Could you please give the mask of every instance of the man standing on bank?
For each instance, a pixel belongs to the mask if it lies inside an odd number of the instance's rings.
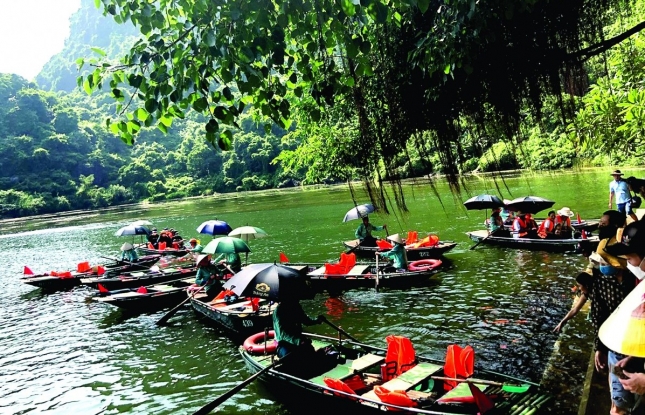
[[[609,199],[608,208],[611,209],[613,204],[614,197],[615,195],[617,210],[622,213],[630,216],[635,220],[635,216],[632,211],[630,202],[631,198],[630,190],[627,182],[622,179],[623,173],[618,169],[611,172],[614,179],[609,185]]]

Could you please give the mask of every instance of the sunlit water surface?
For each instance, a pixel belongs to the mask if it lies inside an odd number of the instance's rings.
[[[218,218],[227,221],[233,228],[249,224],[264,229],[270,237],[251,241],[250,262],[274,262],[282,251],[293,261],[319,262],[337,259],[344,239],[352,239],[357,222],[342,223],[343,214],[354,205],[346,187],[230,195],[143,207],[127,207],[105,211],[2,223],[0,314],[0,414],[168,414],[191,413],[248,377],[234,340],[199,318],[187,307],[176,314],[167,328],[154,325],[165,312],[129,316],[116,308],[90,301],[94,290],[83,287],[47,294],[19,281],[26,264],[36,273],[74,268],[78,262],[89,260],[93,264],[118,253],[120,245],[131,238],[114,237],[115,230],[137,219],[150,219],[158,228],[173,227],[186,237],[199,236],[204,244],[212,237],[196,234],[195,229],[202,221]],[[410,336],[417,353],[443,359],[448,344],[473,345],[478,365],[542,383],[557,397],[548,411],[559,415],[577,412],[590,351],[591,327],[581,314],[559,335],[551,331],[571,306],[573,278],[585,261],[578,255],[508,250],[480,245],[474,250],[464,232],[481,228],[486,212],[465,211],[443,183],[436,183],[442,202],[436,199],[426,182],[407,185],[409,214],[372,215],[374,224],[387,223],[390,232],[436,232],[442,240],[454,240],[460,244],[446,256],[446,268],[427,283],[409,290],[349,291],[334,299],[322,294],[302,304],[310,315],[322,314],[363,342],[384,346],[387,334]],[[609,176],[604,170],[510,177],[498,182],[505,198],[536,195],[556,200],[555,209],[566,205],[586,219],[598,218],[605,209]],[[225,413],[311,413],[311,408],[287,409],[275,402],[260,386],[253,384],[227,401],[219,410]],[[469,194],[495,193],[495,183],[487,177],[467,180]],[[320,334],[333,334],[326,325],[311,329]]]

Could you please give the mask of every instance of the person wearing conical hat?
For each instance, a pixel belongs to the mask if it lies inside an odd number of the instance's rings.
[[[408,264],[407,257],[403,240],[399,234],[396,234],[389,237],[388,239],[394,243],[393,249],[387,251],[381,252],[377,252],[376,255],[380,255],[381,257],[389,259],[393,261],[393,267],[397,270],[408,270]]]
[[[139,260],[138,256],[134,247],[131,243],[127,242],[120,247],[121,252],[120,261],[135,262]]]
[[[210,255],[205,254],[201,254],[196,258],[197,271],[195,283],[200,286],[205,286],[204,290],[207,296],[207,301],[213,300],[222,289],[222,283],[217,279],[218,275],[218,268],[212,264]]]

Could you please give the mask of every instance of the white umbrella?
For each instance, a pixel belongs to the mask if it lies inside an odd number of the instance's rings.
[[[347,212],[342,222],[346,222],[348,221],[362,218],[375,211],[375,207],[371,204],[361,204],[363,205],[358,205],[353,208]]]
[[[235,229],[230,232],[227,236],[239,238],[243,240],[248,243],[249,240],[267,237],[268,235],[265,231],[260,228],[255,227],[251,226],[243,226]],[[245,256],[245,263],[248,263],[248,251]]]
[[[256,239],[266,237],[269,235],[265,231],[260,228],[251,226],[243,226],[234,229],[227,235],[233,237],[237,237],[247,242],[252,239]]]
[[[141,235],[143,238],[143,235],[149,235],[150,231],[142,225],[132,225],[132,224],[123,227],[116,231],[115,236],[128,236],[132,235],[134,243],[134,235]]]
[[[148,220],[138,220],[136,221],[131,223],[130,225],[137,226],[147,226],[145,227],[151,226],[154,224]]]

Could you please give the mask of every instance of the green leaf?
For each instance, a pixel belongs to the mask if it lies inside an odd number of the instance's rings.
[[[425,13],[428,9],[429,8],[430,0],[417,0],[417,5],[421,13]]]
[[[451,70],[451,66],[449,63],[444,69],[444,74],[449,74]]]
[[[145,122],[149,116],[149,114],[146,110],[142,108],[138,108],[135,113],[137,118],[138,119]]]
[[[228,151],[233,150],[233,143],[232,145],[233,136],[232,132],[229,130],[225,130],[224,132],[220,134],[220,137],[218,141],[218,146],[224,151]]]
[[[94,4],[97,9],[100,7],[101,0],[94,0]]]
[[[341,0],[341,7],[345,14],[350,17],[355,15],[356,11],[355,7],[352,1],[353,0]]]
[[[148,99],[147,101],[146,99],[144,106],[147,111],[151,114],[157,110],[158,106],[158,104],[156,100],[154,99]]]
[[[99,55],[103,57],[106,56],[106,52],[101,49],[102,48],[95,47],[91,47],[91,50]]]
[[[194,110],[201,113],[202,112],[208,107],[208,102],[206,98],[202,97],[193,102],[192,106]]]
[[[173,119],[172,117],[165,115],[159,119],[159,120],[161,124],[167,127],[171,127]]]

